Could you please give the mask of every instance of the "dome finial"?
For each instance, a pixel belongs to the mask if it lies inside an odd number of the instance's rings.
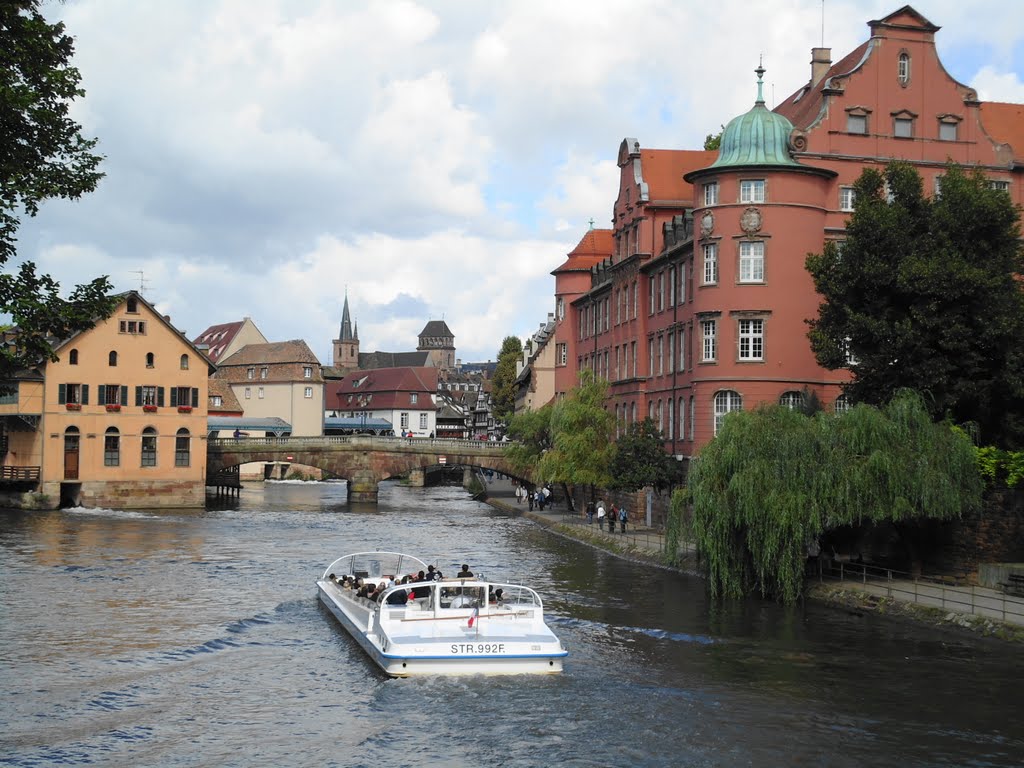
[[[759,58],[759,65],[755,72],[758,76],[757,85],[757,96],[756,103],[762,104],[764,103],[763,92],[763,84],[762,77],[766,70],[763,66],[763,54]]]

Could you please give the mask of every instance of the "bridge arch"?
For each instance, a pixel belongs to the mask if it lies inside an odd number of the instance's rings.
[[[207,449],[207,483],[229,468],[254,461],[288,462],[310,466],[347,480],[349,501],[377,502],[379,482],[435,465],[472,466],[493,470],[512,477],[517,476],[505,457],[505,443],[439,438],[411,438],[346,435],[314,437],[250,437],[209,439]]]

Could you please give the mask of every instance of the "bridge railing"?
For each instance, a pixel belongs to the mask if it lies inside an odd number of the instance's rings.
[[[362,435],[329,435],[331,436],[277,437],[260,437],[248,436],[237,438],[209,438],[207,447],[224,449],[258,446],[277,447],[283,449],[299,449],[303,446],[315,446],[349,444],[377,445],[393,447],[412,445],[423,449],[442,453],[460,448],[501,453],[508,444],[504,442],[488,441],[453,438],[393,437]]]

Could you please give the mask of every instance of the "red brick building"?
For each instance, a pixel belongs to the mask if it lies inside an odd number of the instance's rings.
[[[715,434],[725,413],[769,401],[795,406],[810,392],[829,408],[845,407],[840,387],[849,372],[826,370],[817,364],[808,341],[806,320],[816,317],[819,299],[804,265],[806,254],[821,251],[826,240],[842,240],[853,203],[853,183],[865,167],[883,167],[893,157],[913,162],[930,192],[938,194],[948,161],[978,169],[1019,204],[1024,198],[1024,105],[980,102],[975,91],[953,79],[938,60],[934,37],[939,29],[908,5],[883,18],[869,23],[870,39],[833,64],[829,49],[813,48],[810,80],[771,112],[763,102],[760,66],[753,109],[728,123],[718,152],[643,149],[634,139],[625,139],[619,150],[620,186],[613,210],[612,242],[591,232],[555,273],[557,318],[556,341],[567,346],[559,353],[556,391],[562,392],[584,366],[610,382],[610,399],[619,427],[650,416],[661,429],[669,453],[690,457]]]

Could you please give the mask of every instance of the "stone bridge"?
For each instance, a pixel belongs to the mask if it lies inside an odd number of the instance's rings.
[[[422,474],[427,468],[435,466],[468,466],[489,469],[514,477],[515,473],[504,457],[504,443],[474,440],[386,437],[354,435],[349,436],[295,437],[254,437],[209,439],[207,449],[207,484],[215,484],[218,475],[249,462],[270,461],[297,464],[318,468],[328,475],[348,480],[349,500],[376,502],[379,482],[393,477]]]

